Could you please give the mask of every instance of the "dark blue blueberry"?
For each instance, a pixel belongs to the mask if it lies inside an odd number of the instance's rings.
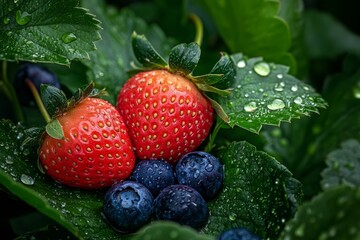
[[[220,190],[222,186],[224,176],[223,171],[223,167],[220,163],[218,159],[212,155],[206,152],[200,151],[195,151],[186,154],[180,158],[176,166],[175,170],[177,179],[180,184],[187,185],[192,187],[198,191],[206,200],[213,198]]]
[[[235,229],[231,229],[224,232],[218,237],[218,240],[260,240],[260,238],[249,230],[245,228],[233,228]]]
[[[130,181],[124,181],[119,183],[112,186],[107,192],[104,198],[103,213],[106,219],[112,227],[121,232],[133,232],[137,230],[146,223],[149,219],[152,212],[153,204],[153,199],[152,195],[148,189],[141,184],[136,182]]]
[[[171,185],[162,190],[154,202],[154,213],[156,218],[160,220],[165,220],[174,221],[181,224],[190,226],[196,229],[199,229],[204,226],[207,222],[209,216],[209,212],[207,204],[200,194],[194,189],[188,186],[184,185]]]
[[[55,74],[51,72],[45,68],[39,65],[30,63],[27,63],[22,65],[17,71],[14,82],[14,86],[18,96],[21,103],[28,106],[30,102],[34,100],[34,98],[29,88],[25,83],[25,79],[29,79],[35,86],[40,93],[40,88],[41,84],[47,84],[55,87],[60,89],[60,84]]]
[[[143,160],[138,163],[135,167],[130,179],[138,182],[142,184],[150,190],[154,197],[155,197],[159,194],[161,190],[170,185],[175,184],[175,178],[173,169],[172,165],[162,160]]]

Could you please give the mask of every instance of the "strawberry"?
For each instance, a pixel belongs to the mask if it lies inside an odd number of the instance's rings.
[[[133,152],[127,129],[118,111],[108,102],[102,99],[85,97],[79,101],[71,108],[56,117],[62,128],[63,136],[59,139],[53,137],[46,133],[44,135],[42,144],[39,150],[39,159],[42,167],[47,174],[59,182],[72,187],[77,187],[89,189],[93,189],[112,185],[114,183],[127,178],[131,173],[133,169],[135,161],[135,156]]]
[[[129,134],[139,159],[163,159],[172,164],[176,163],[181,156],[198,148],[208,136],[213,123],[215,111],[221,121],[229,122],[229,118],[218,103],[204,92],[226,95],[230,94],[229,89],[219,89],[218,86],[225,87],[229,86],[230,81],[234,78],[236,69],[234,63],[228,55],[224,54],[208,74],[197,76],[192,74],[200,58],[200,47],[198,43],[194,42],[187,44],[183,43],[176,46],[170,51],[168,61],[159,55],[145,36],[133,33],[132,38],[133,51],[137,61],[132,63],[138,73],[129,79],[124,85],[118,95],[116,106],[122,116],[129,130]],[[208,145],[213,147],[211,139]],[[143,66],[137,67],[137,62]]]
[[[117,108],[124,119],[126,126],[128,126],[131,140],[136,150],[137,156],[141,159],[163,159],[171,163],[175,163],[181,156],[193,150],[199,146],[208,135],[213,122],[214,111],[210,102],[198,89],[192,81],[180,75],[172,73],[166,70],[152,70],[139,73],[128,80],[119,93],[117,100]]]

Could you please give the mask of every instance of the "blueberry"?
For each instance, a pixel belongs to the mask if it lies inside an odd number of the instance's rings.
[[[55,87],[60,89],[60,84],[55,74],[51,72],[45,68],[39,65],[30,63],[25,63],[18,69],[15,76],[14,85],[16,91],[19,97],[19,101],[24,105],[29,105],[30,102],[34,100],[34,98],[29,88],[25,83],[25,79],[28,79],[34,84],[39,92],[41,84],[47,84]]]
[[[148,189],[141,184],[136,182],[130,181],[124,181],[119,183],[112,186],[106,193],[104,198],[103,213],[106,219],[111,226],[117,230],[121,232],[133,232],[137,230],[146,223],[149,219],[152,212],[153,203],[153,199],[152,195]]]
[[[218,159],[212,155],[206,152],[199,151],[195,151],[186,154],[181,157],[178,162],[175,169],[177,179],[180,184],[187,185],[192,187],[198,191],[206,200],[213,198],[220,190],[222,186],[224,176],[223,173],[223,167],[220,163]]]
[[[154,213],[156,218],[160,220],[167,220],[174,221],[178,223],[192,227],[196,229],[199,229],[205,225],[207,221],[209,216],[209,212],[207,204],[200,194],[194,189],[188,186],[184,185],[171,185],[162,190],[154,202]]]
[[[233,228],[235,229],[231,229],[224,232],[218,237],[218,240],[260,240],[260,238],[249,230],[245,228]]]
[[[154,197],[158,195],[160,191],[166,187],[175,183],[175,178],[173,169],[172,165],[162,160],[143,160],[138,163],[135,167],[130,179],[138,182],[142,184],[150,190]]]

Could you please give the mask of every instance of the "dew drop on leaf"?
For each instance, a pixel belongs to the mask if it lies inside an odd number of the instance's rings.
[[[284,90],[284,88],[285,84],[282,82],[280,83],[276,83],[274,89],[275,91],[279,91],[280,92]]]
[[[268,64],[264,62],[259,62],[254,65],[254,70],[258,75],[263,76],[268,76],[270,73],[270,68],[269,64]]]
[[[282,79],[283,78],[283,74],[278,74],[275,76],[279,79]]]
[[[253,112],[257,109],[257,105],[256,102],[251,102],[249,103],[244,106],[244,110],[247,112]]]
[[[235,221],[237,218],[237,217],[236,213],[231,213],[229,214],[229,218],[231,221]]]
[[[294,103],[298,104],[298,105],[302,104],[303,101],[301,97],[297,97],[294,99]]]
[[[5,159],[6,163],[9,164],[13,164],[14,160],[11,156],[7,156]]]
[[[71,33],[67,32],[69,33],[65,33],[61,36],[61,40],[66,44],[68,44],[76,40],[77,40],[77,36],[73,33]]]
[[[291,88],[291,91],[296,92],[298,90],[298,86],[297,85],[293,85]]]
[[[360,86],[359,85],[353,88],[353,94],[355,98],[360,99]]]
[[[9,17],[5,17],[3,20],[3,22],[5,25],[9,24],[10,20],[10,18]]]
[[[284,100],[283,102],[281,99],[274,99],[271,103],[267,105],[267,108],[270,110],[276,110],[283,109],[285,106]]]
[[[26,185],[33,185],[35,181],[34,180],[31,176],[24,174],[22,174],[20,178],[21,182]]]
[[[242,68],[246,67],[246,62],[243,60],[242,60],[237,63],[237,67]]]
[[[16,20],[17,24],[21,25],[21,26],[25,25],[29,23],[32,17],[28,12],[22,12],[19,10],[17,10],[16,15]]]

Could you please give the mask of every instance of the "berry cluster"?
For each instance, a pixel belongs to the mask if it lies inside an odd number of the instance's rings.
[[[213,199],[220,190],[223,182],[223,167],[217,158],[206,152],[196,151],[207,137],[212,127],[215,111],[225,122],[227,117],[216,102],[204,92],[229,94],[228,90],[219,90],[214,84],[222,85],[231,74],[226,69],[233,64],[228,57],[223,56],[208,75],[200,76],[192,75],[200,56],[200,47],[195,43],[178,45],[171,51],[168,63],[160,57],[143,36],[134,35],[132,38],[135,55],[144,68],[125,83],[117,97],[116,106],[98,97],[100,91],[94,91],[93,84],[76,92],[69,100],[59,88],[60,86],[55,76],[45,69],[38,66],[29,64],[20,69],[14,83],[29,94],[29,87],[47,124],[41,137],[39,152],[39,165],[45,173],[60,183],[72,187],[91,189],[110,187],[104,198],[103,215],[112,227],[121,232],[134,232],[152,218],[173,221],[199,229],[205,225],[209,216],[209,212],[206,201]],[[41,90],[43,105],[37,94]]]
[[[130,179],[116,184],[111,187],[106,194],[104,200],[103,213],[108,222],[117,230],[121,232],[133,232],[145,224],[152,217],[159,220],[168,220],[173,221],[199,229],[205,225],[209,216],[209,212],[206,201],[214,198],[221,188],[223,180],[223,167],[216,157],[208,153],[200,151],[196,151],[185,154],[181,157],[175,167],[163,160],[144,160],[139,162],[135,167]]]

